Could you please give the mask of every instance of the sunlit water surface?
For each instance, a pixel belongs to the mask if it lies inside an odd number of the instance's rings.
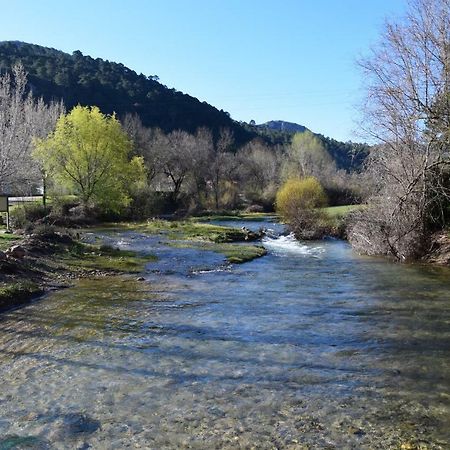
[[[80,281],[72,288],[53,293],[28,306],[0,315],[0,449],[26,448],[111,449],[134,448],[293,448],[368,448],[450,448],[450,274],[448,270],[392,264],[383,260],[356,257],[344,242],[331,241],[303,244],[288,236],[265,239],[268,256],[240,266],[227,266],[220,254],[198,250],[170,248],[161,244],[163,237],[147,237],[129,232],[101,236],[104,241],[125,248],[158,254],[160,261],[147,265],[144,282],[120,278]]]

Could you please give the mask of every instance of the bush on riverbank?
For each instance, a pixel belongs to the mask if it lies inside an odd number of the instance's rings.
[[[11,227],[15,230],[22,230],[28,233],[32,233],[36,227],[40,227],[44,225],[68,228],[77,228],[98,223],[102,218],[99,211],[93,207],[84,207],[74,200],[54,199],[51,204],[45,206],[41,204],[34,203],[19,205],[12,208],[11,213]]]
[[[287,223],[298,239],[319,239],[329,233],[330,225],[327,219],[327,215],[320,208],[327,206],[327,198],[324,189],[316,178],[312,177],[294,178],[288,180],[279,190],[276,197],[276,208],[277,212]]]
[[[154,255],[139,255],[131,251],[125,251],[107,246],[89,245],[74,240],[71,235],[66,232],[47,225],[44,225],[35,229],[33,233],[25,237],[19,242],[20,246],[13,247],[10,251],[2,252],[0,260],[0,310],[25,303],[37,295],[46,292],[49,288],[64,287],[72,280],[87,277],[99,277],[114,274],[128,274],[141,272],[146,263],[156,260]]]

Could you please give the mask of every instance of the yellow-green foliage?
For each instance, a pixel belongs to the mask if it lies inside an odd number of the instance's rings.
[[[304,178],[292,178],[285,182],[277,193],[276,200],[276,207],[277,213],[281,215],[285,220],[289,221],[295,219],[299,212],[303,210],[310,210],[326,206],[327,202],[327,198],[323,188],[317,179],[313,177],[308,177]]]
[[[319,174],[325,167],[329,167],[333,165],[333,160],[327,151],[322,141],[309,130],[304,132],[295,134],[292,139],[291,145],[288,149],[287,158],[283,165],[283,179],[289,179],[293,177],[305,177]]]
[[[130,160],[131,143],[116,117],[105,115],[96,107],[87,107],[77,106],[69,113],[60,117],[57,123],[55,131],[46,139],[37,141],[34,156],[40,160],[46,172],[55,179],[57,183],[79,196],[83,204],[87,205],[92,203],[106,210],[117,211],[130,202],[130,191],[141,186],[145,179],[145,172],[142,158],[135,157]]]

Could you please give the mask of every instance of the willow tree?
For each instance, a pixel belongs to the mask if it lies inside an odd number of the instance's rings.
[[[410,2],[408,14],[405,20],[392,23],[387,23],[381,41],[369,57],[361,62],[367,84],[367,96],[364,108],[364,128],[378,143],[371,152],[369,163],[369,174],[375,182],[375,187],[367,209],[358,214],[349,234],[351,242],[359,251],[375,254],[389,254],[401,260],[419,257],[427,249],[429,235],[435,230],[443,227],[448,219],[446,209],[449,205],[450,123],[450,0],[415,0]]]
[[[292,178],[288,180],[281,186],[276,195],[276,211],[287,223],[298,239],[314,239],[323,237],[325,233],[325,215],[322,208],[327,205],[327,197],[323,188],[319,181],[313,177],[308,177],[304,178]]]
[[[138,157],[129,158],[132,145],[115,116],[104,115],[97,107],[87,107],[77,106],[70,113],[61,116],[57,122],[55,131],[45,139],[37,141],[34,155],[41,162],[47,173],[51,174],[55,181],[72,193],[78,195],[83,206],[98,206],[104,210],[118,211],[123,207],[129,204],[131,190],[146,179],[142,158]]]

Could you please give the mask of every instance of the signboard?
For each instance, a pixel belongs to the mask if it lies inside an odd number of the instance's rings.
[[[9,212],[8,205],[8,196],[0,195],[0,212]]]

